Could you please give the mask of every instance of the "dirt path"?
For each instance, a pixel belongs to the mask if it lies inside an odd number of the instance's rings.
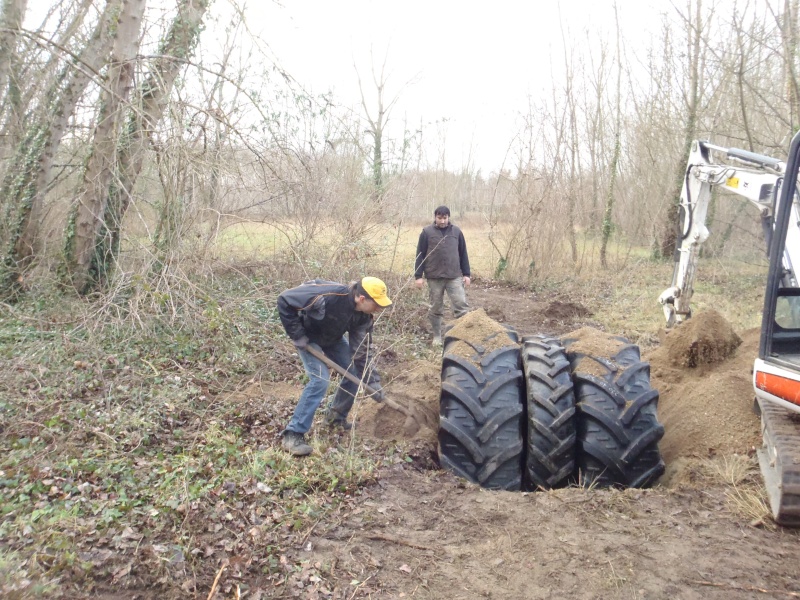
[[[594,325],[591,310],[573,299],[569,299],[555,292],[532,292],[528,289],[487,282],[478,282],[469,288],[468,297],[471,308],[483,308],[490,317],[502,323],[512,325],[522,335],[542,334],[551,335],[559,335],[586,325]]]
[[[800,555],[797,532],[772,528],[765,522],[752,522],[737,506],[750,498],[761,485],[754,456],[760,425],[750,410],[749,370],[757,343],[757,332],[729,333],[716,348],[707,346],[722,334],[717,316],[696,315],[694,329],[669,337],[643,358],[651,362],[653,386],[661,391],[659,414],[667,432],[661,444],[668,472],[655,488],[647,490],[586,490],[574,488],[534,493],[485,491],[436,468],[436,426],[440,369],[435,357],[390,366],[388,392],[426,417],[414,423],[384,406],[365,403],[356,418],[356,443],[398,442],[413,461],[385,468],[354,510],[335,523],[319,523],[291,558],[309,566],[274,594],[283,597],[320,598],[721,598],[800,598],[800,585],[794,564]],[[475,285],[470,293],[471,303],[499,321],[515,325],[520,334],[542,332],[557,336],[592,324],[589,310],[553,296],[535,298],[523,290]],[[681,363],[691,350],[694,367]]]
[[[360,508],[337,525],[312,535],[302,555],[312,563],[332,566],[324,583],[337,597],[500,598],[726,598],[782,597],[781,591],[800,592],[793,561],[798,555],[796,534],[750,528],[727,512],[724,488],[629,491],[567,489],[548,493],[489,492],[466,484],[441,471],[421,472],[398,467],[382,475],[379,485],[369,491]],[[316,597],[313,584],[304,597]]]

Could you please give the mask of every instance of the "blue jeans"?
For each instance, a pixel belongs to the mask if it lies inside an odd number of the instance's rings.
[[[322,402],[329,385],[330,375],[329,368],[321,361],[308,352],[301,350],[297,350],[309,379],[309,381],[302,392],[292,418],[285,431],[292,431],[297,433],[304,434],[310,430],[315,413]],[[332,403],[328,410],[333,411],[332,415],[337,419],[345,419],[353,404],[358,385],[343,377]],[[360,379],[363,375],[352,363],[351,353],[348,341],[344,337],[330,346],[320,347],[324,354],[335,363],[346,369]]]

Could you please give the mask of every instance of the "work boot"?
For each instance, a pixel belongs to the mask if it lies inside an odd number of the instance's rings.
[[[324,426],[332,429],[339,428],[348,431],[352,430],[353,424],[349,422],[335,410],[329,409],[325,414],[323,421]]]
[[[312,453],[313,451],[312,447],[305,441],[304,435],[296,432],[287,430],[283,433],[282,446],[283,450],[295,456],[306,456]]]
[[[329,421],[326,421],[325,425],[332,429],[341,429],[345,431],[351,431],[353,427],[352,423],[347,421],[344,419],[334,419]]]
[[[432,316],[430,318],[432,334],[432,347],[442,347],[442,331],[443,319],[440,317],[436,317]]]

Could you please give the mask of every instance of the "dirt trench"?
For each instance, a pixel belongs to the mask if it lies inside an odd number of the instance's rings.
[[[755,329],[737,334],[719,313],[713,310],[698,313],[690,320],[664,335],[660,347],[643,354],[643,359],[650,363],[652,387],[660,392],[658,408],[659,419],[665,427],[665,434],[659,446],[668,467],[662,486],[678,480],[686,459],[703,459],[724,455],[752,455],[760,444],[759,418],[752,411],[753,397],[751,379],[753,358],[757,355],[759,331]],[[388,394],[419,417],[413,418],[384,406],[368,403],[356,417],[362,435],[384,440],[414,439],[429,442],[431,453],[435,452],[441,370],[440,361],[419,360],[409,364],[397,365],[403,370],[389,375]],[[507,343],[506,330],[482,309],[477,309],[456,322],[451,334],[460,339],[447,350],[468,358],[474,352],[473,344]],[[605,335],[589,326],[562,334],[562,339],[579,339],[571,348],[599,356],[610,355],[624,342],[610,339]],[[576,316],[586,312],[573,311]]]

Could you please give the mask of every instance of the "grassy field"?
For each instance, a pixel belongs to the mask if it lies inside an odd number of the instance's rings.
[[[306,260],[314,266],[329,259],[344,259],[361,266],[364,271],[371,270],[401,274],[413,274],[417,242],[421,230],[427,223],[421,222],[391,227],[379,225],[365,227],[363,233],[354,241],[335,224],[324,224],[309,237],[310,241],[303,242],[305,232],[295,224],[240,222],[227,227],[218,234],[213,250],[217,257],[258,257],[262,259],[275,259],[294,254],[293,243],[304,249],[298,259]],[[495,276],[500,258],[498,249],[507,254],[512,225],[498,225],[494,230],[484,220],[474,217],[460,225],[467,243],[473,277],[490,278]],[[615,266],[648,258],[650,249],[612,241],[607,248],[608,261]],[[599,243],[589,235],[578,236],[578,252],[581,270],[599,269]],[[565,239],[561,251],[564,263],[568,263],[571,250]],[[549,265],[542,265],[542,269],[549,274],[553,272]],[[497,247],[489,240],[492,233]]]

